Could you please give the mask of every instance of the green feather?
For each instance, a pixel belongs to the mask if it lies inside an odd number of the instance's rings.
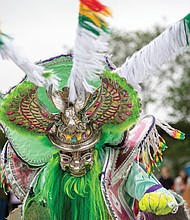
[[[11,41],[12,37],[10,37],[10,36],[0,32],[0,46],[4,45],[4,43],[2,39],[2,36],[9,38]]]
[[[90,24],[93,24],[95,26],[97,25],[89,18],[83,15],[79,15],[79,25],[84,28],[92,32],[98,36],[100,35],[100,32],[98,31],[99,27],[96,28],[96,29],[91,26]],[[100,29],[107,33],[110,33],[109,28],[108,29],[104,21],[105,20],[100,20],[101,24],[101,25]]]
[[[94,24],[94,22],[85,16],[81,15],[80,14],[78,19],[79,21],[79,25],[83,28],[93,33],[98,36],[100,35],[100,31],[99,33],[98,29],[93,28],[90,24],[87,23],[89,22]]]

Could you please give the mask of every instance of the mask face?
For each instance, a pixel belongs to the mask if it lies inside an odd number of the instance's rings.
[[[62,170],[67,171],[71,175],[76,177],[80,177],[84,175],[90,170],[91,170],[93,165],[94,159],[94,151],[92,148],[87,150],[81,151],[68,152],[60,151],[60,165],[62,169]]]

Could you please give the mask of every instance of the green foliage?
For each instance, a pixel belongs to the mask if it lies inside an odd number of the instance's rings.
[[[175,81],[173,86],[168,87],[168,95],[166,98],[165,102],[169,103],[172,107],[173,111],[169,114],[173,116],[173,117],[177,117],[179,120],[184,121],[190,122],[190,61],[190,52],[185,54],[185,57],[181,57],[181,56],[176,59],[176,65],[178,65],[181,69],[180,71],[182,72],[176,81]]]

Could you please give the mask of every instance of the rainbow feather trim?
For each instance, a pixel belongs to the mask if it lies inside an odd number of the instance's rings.
[[[80,1],[79,20],[79,25],[84,28],[92,32],[97,35],[100,35],[100,29],[106,32],[110,32],[108,30],[108,24],[105,20],[103,16],[107,17],[110,16],[111,16],[111,14],[110,10],[106,6],[101,4],[99,1],[93,0],[82,0]]]
[[[185,133],[181,132],[181,131],[174,128],[169,125],[168,123],[160,121],[161,120],[156,119],[156,124],[161,128],[172,137],[176,139],[183,140],[185,139]]]

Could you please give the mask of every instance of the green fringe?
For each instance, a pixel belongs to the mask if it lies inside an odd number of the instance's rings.
[[[1,104],[3,100],[3,96],[1,92],[0,93],[0,104]]]
[[[81,177],[75,177],[71,176],[67,173],[62,171],[59,165],[59,154],[54,155],[50,161],[40,175],[37,185],[34,190],[34,193],[27,199],[24,211],[24,215],[26,220],[39,220],[43,219],[50,220],[104,220],[108,219],[108,214],[101,192],[99,176],[101,172],[102,168],[100,164],[97,160],[98,154],[96,150],[95,155],[95,162],[92,170],[88,172],[85,176]],[[35,210],[42,210],[47,210],[42,212],[42,216],[34,216]],[[31,219],[30,217],[30,213],[34,213]]]
[[[53,72],[46,72],[41,75],[45,78],[48,78],[52,76],[53,74]]]
[[[110,70],[105,70],[103,74],[103,77],[109,78],[114,81],[118,83],[121,87],[127,91],[129,95],[132,102],[133,108],[133,113],[129,116],[127,117],[126,121],[123,122],[119,124],[108,124],[103,126],[103,131],[106,132],[114,132],[118,133],[123,132],[127,129],[128,129],[138,120],[141,110],[141,105],[140,100],[138,96],[138,94],[133,88],[131,85],[129,85],[125,79],[120,77],[118,74],[108,71]]]
[[[185,16],[183,20],[186,34],[187,45],[190,45],[189,41],[190,27],[190,13],[186,16]],[[188,30],[185,29],[188,28]]]
[[[110,145],[114,145],[116,146],[123,140],[124,134],[123,132],[119,133],[106,132],[102,132],[101,137],[101,138],[95,146],[96,149],[99,150],[107,143]]]

